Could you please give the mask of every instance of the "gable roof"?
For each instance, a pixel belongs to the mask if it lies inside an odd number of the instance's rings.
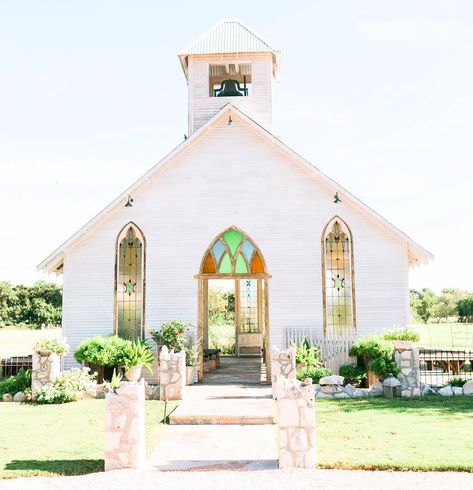
[[[280,52],[272,47],[261,35],[246,25],[238,19],[224,19],[220,21],[183,49],[179,56],[184,73],[187,78],[188,60],[188,55],[209,54],[242,53],[249,53],[268,52],[273,53],[273,61],[275,68],[274,72],[277,73],[277,67],[279,63]]]
[[[229,103],[222,108],[210,119],[190,136],[175,148],[99,213],[67,240],[58,248],[38,265],[36,269],[48,272],[62,273],[64,251],[83,237],[93,227],[103,219],[118,206],[124,206],[129,195],[134,193],[175,157],[190,146],[220,119],[228,115],[237,116],[274,145],[300,164],[315,174],[321,184],[333,191],[337,191],[342,201],[350,202],[371,217],[389,231],[396,237],[407,244],[409,256],[410,265],[416,265],[420,263],[426,263],[433,259],[433,255],[392,224],[360,200],[286,145],[266,129],[257,123],[233,105]]]

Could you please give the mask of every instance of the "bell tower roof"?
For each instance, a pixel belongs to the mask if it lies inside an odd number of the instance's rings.
[[[279,69],[280,51],[275,49],[258,33],[244,24],[240,19],[223,19],[215,25],[190,44],[178,54],[186,79],[188,75],[188,59],[189,55],[193,55],[241,53],[272,53],[272,67],[273,75],[276,79]]]

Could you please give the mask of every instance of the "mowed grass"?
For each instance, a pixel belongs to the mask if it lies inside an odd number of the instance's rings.
[[[317,401],[317,422],[318,460],[321,467],[330,468],[365,469],[380,469],[442,471],[452,470],[473,472],[473,397],[443,398],[429,398],[419,399],[380,399],[323,400]]]
[[[85,400],[80,402],[57,405],[44,405],[9,403],[0,403],[0,479],[28,476],[42,476],[75,475],[103,471],[104,467],[104,422],[105,400]],[[146,440],[148,453],[152,450],[163,424],[164,402],[156,401],[146,401]],[[168,412],[174,408],[175,403],[168,403]]]
[[[209,325],[209,339],[215,338],[218,342],[221,346],[222,344],[227,345],[235,342],[235,325]]]
[[[418,332],[420,336],[420,340],[419,345],[423,347],[430,348],[459,349],[463,348],[468,349],[473,349],[473,324],[455,323],[430,323],[428,324],[416,324],[409,326]]]
[[[319,466],[327,468],[419,470],[432,470],[441,471],[452,470],[473,472],[473,397],[456,398],[327,400],[317,400],[317,437]],[[0,478],[13,478],[23,476],[44,476],[73,475],[103,471],[104,444],[103,440],[104,422],[104,400],[88,400],[75,403],[47,406],[43,405],[0,403]],[[163,426],[164,402],[146,401],[146,433],[148,453],[152,450]],[[176,405],[168,404],[168,414]]]

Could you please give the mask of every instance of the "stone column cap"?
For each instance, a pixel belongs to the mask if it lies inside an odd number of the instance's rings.
[[[413,350],[417,347],[415,343],[409,341],[395,340],[397,341],[393,341],[393,343],[394,349],[400,352],[408,350]]]

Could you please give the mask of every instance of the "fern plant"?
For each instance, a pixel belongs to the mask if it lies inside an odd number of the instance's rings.
[[[136,366],[141,366],[147,369],[151,374],[153,373],[152,364],[154,361],[154,355],[149,345],[146,340],[134,340],[127,345],[123,352],[123,356],[120,363],[124,366],[126,371],[127,371]]]

